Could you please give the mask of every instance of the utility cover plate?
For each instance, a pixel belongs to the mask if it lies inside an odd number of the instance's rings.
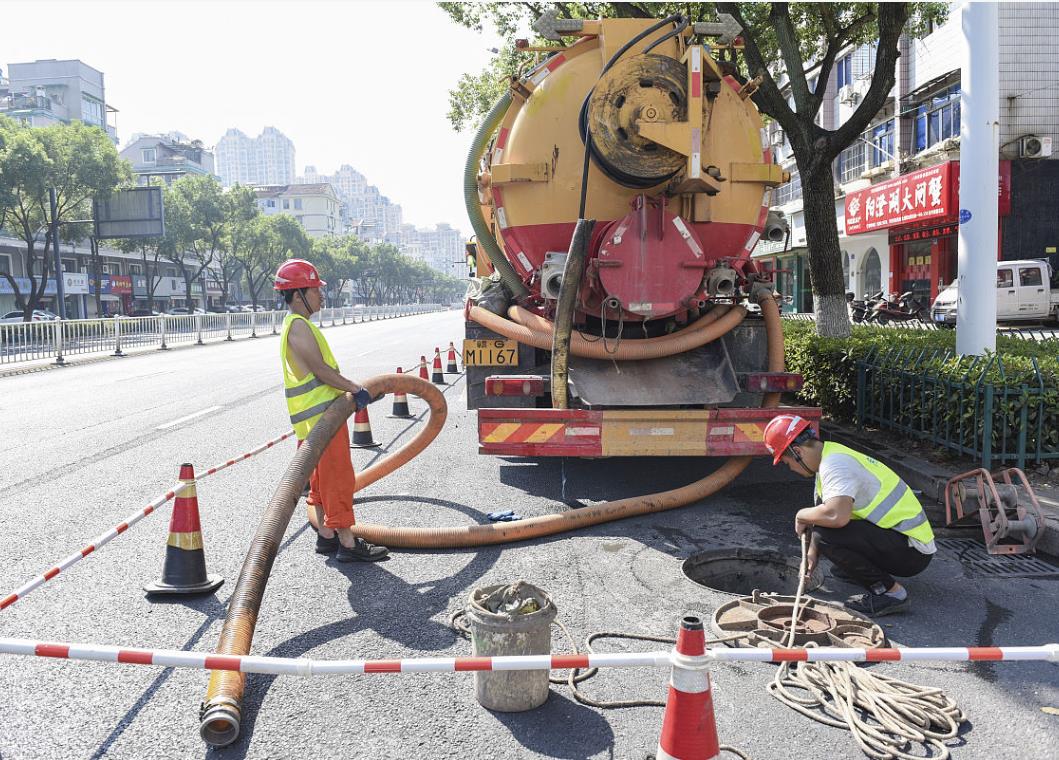
[[[731,402],[739,390],[737,378],[723,341],[717,340],[699,348],[679,355],[650,360],[617,362],[576,357],[570,357],[569,375],[573,392],[587,407],[604,407],[698,405],[717,405]]]
[[[965,539],[941,538],[936,540],[936,545],[958,559],[970,577],[985,578],[1059,578],[1059,567],[1039,556],[1029,555],[990,555],[984,545],[978,541]]]
[[[755,591],[752,596],[740,598],[722,605],[716,610],[712,622],[712,630],[720,637],[728,637],[740,633],[746,633],[746,637],[726,642],[730,646],[750,646],[764,648],[786,646],[790,618],[795,597]],[[804,646],[810,643],[820,646],[874,648],[886,646],[886,637],[881,627],[866,618],[840,605],[805,596],[805,603],[793,646]]]

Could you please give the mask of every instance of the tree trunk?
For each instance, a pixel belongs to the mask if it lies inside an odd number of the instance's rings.
[[[834,182],[828,163],[812,173],[802,173],[803,203],[811,283],[813,292],[817,331],[818,335],[830,337],[848,337],[851,331],[845,296],[845,285],[842,267],[835,210]]]

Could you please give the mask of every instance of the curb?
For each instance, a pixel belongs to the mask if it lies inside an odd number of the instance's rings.
[[[936,530],[945,523],[944,501],[945,486],[948,480],[960,472],[946,469],[877,441],[870,436],[828,420],[820,426],[827,439],[867,452],[892,469],[915,491],[921,493],[924,509]],[[1059,494],[1045,495],[1040,491],[1035,491],[1047,524],[1037,547],[1039,552],[1059,556],[1059,498]]]

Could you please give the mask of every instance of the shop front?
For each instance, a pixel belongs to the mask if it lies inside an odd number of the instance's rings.
[[[959,161],[951,161],[919,170],[849,194],[845,200],[845,223],[847,236],[851,237],[886,232],[888,248],[889,276],[879,289],[895,294],[910,292],[925,305],[931,303],[941,289],[956,278],[959,198]],[[1001,220],[1010,213],[1010,161],[1001,161],[998,182],[998,207]]]
[[[126,275],[104,274],[100,278],[99,294],[102,308],[102,313],[96,316],[112,316],[122,314],[130,314],[132,310],[132,278]],[[96,293],[96,279],[89,277],[89,289],[92,294]]]

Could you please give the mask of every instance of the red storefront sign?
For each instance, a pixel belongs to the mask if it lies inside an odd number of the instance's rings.
[[[99,292],[102,294],[125,295],[132,293],[132,280],[131,276],[105,274],[101,276],[102,287]],[[92,277],[89,281],[89,286],[92,293],[95,293],[95,281]]]
[[[898,226],[917,224],[934,220],[941,221],[954,215],[958,199],[953,174],[954,162],[947,162],[899,177],[850,194],[845,198],[845,226],[847,235],[858,234]]]

